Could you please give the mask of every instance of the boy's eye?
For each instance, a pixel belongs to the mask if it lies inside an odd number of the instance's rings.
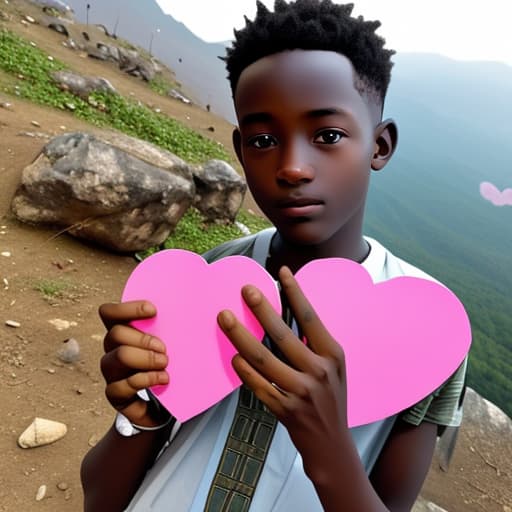
[[[341,140],[344,135],[342,131],[334,129],[326,129],[316,134],[314,141],[315,143],[326,144],[335,144]]]
[[[277,143],[276,139],[272,136],[268,134],[263,134],[252,137],[248,140],[248,144],[253,147],[260,149],[268,148],[276,145]]]

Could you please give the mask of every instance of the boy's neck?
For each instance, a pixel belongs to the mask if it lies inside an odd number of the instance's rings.
[[[288,266],[294,274],[302,267],[309,262],[316,259],[329,258],[336,257],[349,259],[358,262],[363,262],[369,254],[370,250],[370,246],[360,233],[350,239],[340,241],[335,239],[329,240],[319,245],[297,245],[289,242],[282,238],[279,232],[276,233],[272,240],[269,250],[269,255],[266,266],[268,271],[276,278],[280,268],[284,265]]]

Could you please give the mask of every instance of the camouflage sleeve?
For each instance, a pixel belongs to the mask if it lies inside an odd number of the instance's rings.
[[[400,417],[405,421],[414,425],[419,425],[421,422],[426,421],[442,426],[459,426],[462,418],[462,403],[467,365],[467,356],[460,366],[449,379],[431,394],[410,408],[401,413]]]

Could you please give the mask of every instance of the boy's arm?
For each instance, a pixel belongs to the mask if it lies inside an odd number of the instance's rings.
[[[103,511],[114,512],[125,510],[141,483],[147,471],[151,466],[163,445],[169,438],[171,426],[168,427],[154,432],[146,431],[131,437],[124,437],[117,432],[114,425],[93,449],[89,451],[83,460],[81,468],[81,476],[84,493],[84,512],[99,512]]]
[[[144,300],[118,304],[106,304],[100,307],[100,315],[108,331],[104,341],[105,353],[101,361],[101,369],[106,382],[105,394],[112,407],[123,414],[129,421],[144,428],[157,430],[143,430],[132,437],[123,437],[113,426],[96,446],[90,450],[82,462],[81,473],[86,512],[108,511],[113,512],[122,511],[129,503],[171,432],[172,424],[169,420],[169,414],[152,406],[152,402],[143,400],[138,394],[140,390],[149,388],[154,385],[169,383],[169,377],[165,369],[168,362],[164,344],[156,338],[139,331],[130,326],[131,321],[153,317],[156,313],[154,306]]]
[[[438,425],[425,421],[417,427],[398,418],[370,475],[370,480],[375,490],[388,509],[392,511],[410,511],[418,496],[430,467],[436,441]]]

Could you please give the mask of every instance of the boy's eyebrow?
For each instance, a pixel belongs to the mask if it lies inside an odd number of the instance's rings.
[[[352,117],[351,113],[343,109],[335,107],[328,107],[311,110],[306,113],[304,117],[311,118],[317,118],[336,115],[340,115],[346,117]],[[267,123],[272,121],[273,117],[270,113],[264,112],[257,112],[253,113],[249,113],[242,118],[240,122],[240,126],[245,126],[258,123]]]
[[[242,118],[240,122],[240,126],[244,126],[257,123],[261,123],[270,122],[272,118],[271,114],[264,112],[257,112],[255,113],[250,113],[246,115]]]
[[[307,112],[306,117],[311,118],[315,118],[336,115],[340,115],[346,117],[352,117],[352,115],[346,110],[335,107],[330,107],[324,108],[317,109]]]

